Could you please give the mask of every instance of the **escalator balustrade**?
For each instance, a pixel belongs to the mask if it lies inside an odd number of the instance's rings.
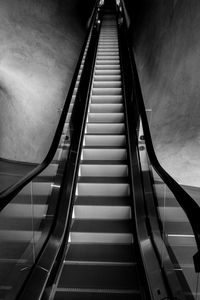
[[[72,223],[69,234],[68,244],[60,273],[52,299],[143,299],[143,295],[134,246],[134,239],[132,226],[131,193],[130,189],[126,130],[122,88],[116,17],[114,9],[106,7],[104,11],[98,46],[89,105],[81,153],[73,210]]]

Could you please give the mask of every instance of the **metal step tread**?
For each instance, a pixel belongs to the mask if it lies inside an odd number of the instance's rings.
[[[73,219],[77,219],[81,220],[86,219],[90,219],[95,220],[93,219],[100,220],[130,220],[131,216],[131,207],[129,206],[102,206],[96,205],[98,206],[92,205],[79,205],[75,204],[73,208]]]
[[[96,63],[103,63],[105,60],[107,65],[110,61],[111,63],[112,64],[116,62],[118,63],[120,62],[120,58],[119,53],[120,52],[114,51],[111,53],[109,53],[109,51],[105,54],[103,53],[102,55],[102,52],[106,52],[107,51],[101,51],[101,52],[97,52]]]
[[[118,197],[108,196],[110,197],[104,196],[76,196],[75,205],[93,205],[98,206],[96,205],[103,206],[126,206],[130,205],[131,201],[130,197]]]
[[[99,160],[101,159],[97,160],[87,160],[83,159],[82,161],[81,159],[81,164],[88,165],[117,165],[121,164],[123,165],[128,161],[124,160]]]
[[[95,177],[112,177],[128,177],[128,168],[127,164],[122,165],[122,164],[115,165],[101,164],[93,165],[95,164],[91,164],[83,165],[85,164],[80,164],[79,169],[79,176],[88,177],[94,176]]]
[[[71,243],[68,248],[65,259],[67,261],[84,261],[105,262],[136,262],[134,248],[133,244],[129,245],[107,244],[75,244]]]
[[[113,184],[128,183],[128,177],[104,177],[90,176],[92,177],[86,176],[88,177],[84,176],[79,176],[78,181],[80,183],[95,183],[100,184],[102,183],[111,184],[109,183]]]
[[[98,147],[99,148],[91,147],[86,147],[88,148],[83,147],[82,152],[81,160],[95,161],[99,161],[99,160],[106,163],[109,161],[123,161],[123,162],[127,160],[127,152],[126,148],[119,148],[107,147],[102,148]]]
[[[119,136],[117,135],[122,134],[125,132],[123,131],[114,132],[114,129],[112,132],[110,129],[110,132],[108,131],[109,129],[108,127],[107,132],[106,131],[106,125],[104,130],[104,132],[102,128],[102,132],[98,132],[97,130],[98,130],[97,128],[95,132],[95,127],[94,130],[91,132],[86,131],[86,135],[89,136],[94,136],[92,135],[99,136],[103,136],[101,135],[106,136],[104,135],[108,136],[113,135]],[[98,124],[97,122],[96,124]]]
[[[102,51],[98,51],[97,54],[98,60],[113,60],[111,59],[117,60],[119,61],[120,59],[119,52],[115,50],[111,52],[109,51],[104,50],[106,51],[104,51],[100,50]],[[116,80],[115,78],[114,80]]]
[[[95,66],[95,71],[100,70],[106,70],[107,72],[113,70],[119,70],[121,73],[120,64],[115,64],[111,65],[107,64],[107,65],[100,64]]]
[[[98,123],[91,123],[91,122],[86,124],[86,130],[87,134],[121,134],[125,132],[125,124],[121,123]]]
[[[135,265],[131,266],[127,265],[117,266],[86,265],[69,264],[64,266],[61,275],[58,287],[71,288],[75,288],[110,289],[124,289],[139,290],[139,285],[137,277],[137,269]]]
[[[106,182],[102,183],[91,183],[87,182],[87,183],[78,182],[76,188],[76,195],[89,196],[129,196],[130,194],[130,187],[129,183],[116,183],[118,184]]]
[[[106,136],[110,136],[112,133],[112,135],[116,135],[116,136],[122,133],[123,135],[124,131],[114,132],[110,130],[110,132],[105,132],[106,130],[105,128],[104,132],[102,129],[102,132],[95,132],[95,130],[91,131],[93,132],[88,132],[87,130],[86,135],[89,136],[94,136],[92,135],[99,136],[103,136],[101,135]],[[108,129],[109,131],[109,128]]]
[[[70,232],[76,232],[103,233],[130,233],[132,232],[131,221],[129,220],[90,220],[92,219],[85,220],[81,220],[75,219],[72,224]]]
[[[55,295],[54,300],[64,300],[68,299],[73,300],[123,300],[142,300],[142,298],[138,291],[132,291],[125,293],[127,292],[116,290],[117,291],[101,290],[92,290],[90,289],[89,291],[84,289],[85,290],[80,290],[74,289],[76,290],[66,289],[61,289],[63,290],[58,289]]]
[[[85,149],[90,150],[100,150],[98,151],[105,150],[112,150],[115,151],[113,150],[127,149],[123,147],[126,145],[84,145],[83,150]],[[98,135],[101,136],[103,135]],[[88,136],[90,136],[89,134]]]
[[[118,67],[118,69],[95,69],[94,74],[97,75],[121,75],[121,71]]]
[[[111,81],[94,81],[93,84],[93,89],[97,89],[95,88],[102,89],[100,88],[107,89],[114,89],[121,88],[122,84],[121,81],[113,81],[115,82]]]
[[[123,123],[124,121],[124,113],[120,113],[122,112],[118,113],[90,113],[88,116],[88,123]]]
[[[108,59],[110,60],[102,59],[104,60],[100,59],[97,59],[96,62],[96,66],[99,65],[120,65],[120,63],[119,58],[117,59]]]
[[[122,93],[122,88],[120,87],[112,87],[114,88],[106,87],[94,87],[92,90],[92,95],[121,95]]]
[[[120,103],[116,104],[108,104],[110,103],[102,104],[94,104],[94,103],[90,105],[89,113],[102,113],[106,114],[113,113],[124,112],[124,109],[123,104]],[[52,178],[54,177],[50,177],[48,178]],[[51,179],[50,179],[51,181],[53,180]]]
[[[135,290],[139,291],[139,284],[137,278],[137,271],[136,266],[102,266],[96,265],[98,266],[84,265],[65,265],[62,272],[58,287],[82,288],[103,289],[128,289]]]
[[[107,81],[110,82],[117,82],[121,80],[121,75],[96,75],[95,74],[94,79],[97,83],[97,81],[100,82],[98,81],[103,82]]]
[[[121,103],[107,103],[101,104],[95,103],[97,104],[91,103],[90,105],[90,109],[93,108],[103,108],[107,109],[111,108],[111,109],[115,108],[113,109],[118,108],[123,108],[123,104]]]
[[[117,134],[113,135],[109,134],[105,135],[105,134],[98,135],[92,134],[85,134],[84,137],[84,146],[98,147],[114,147],[112,148],[119,147],[124,147],[126,144],[126,136],[123,134]]]
[[[97,95],[93,95],[91,98],[92,102],[94,101],[98,102],[99,101],[100,103],[104,101],[107,103],[108,101],[108,104],[110,100],[112,104],[113,103],[121,103],[123,99],[122,95],[103,95],[101,96]]]

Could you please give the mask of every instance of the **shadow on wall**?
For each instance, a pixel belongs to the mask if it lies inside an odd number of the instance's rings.
[[[151,124],[151,131],[155,147],[159,160],[166,170],[179,182],[187,185],[200,186],[200,95],[200,41],[199,37],[200,31],[200,2],[197,0],[190,1],[186,0],[158,0],[144,1],[126,2],[132,21],[131,31],[141,85],[146,107],[152,109]]]
[[[0,48],[0,151],[0,157],[17,161],[32,162],[41,162],[48,150],[52,140],[60,114],[58,110],[62,107],[66,97],[86,32],[86,25],[94,4],[94,0],[65,0],[60,1],[52,0],[43,1],[39,0],[2,0],[0,4],[0,35],[1,39]]]

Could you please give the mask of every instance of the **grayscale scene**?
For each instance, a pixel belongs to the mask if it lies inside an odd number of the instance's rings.
[[[196,0],[0,0],[0,300],[200,300],[200,70],[200,2]]]

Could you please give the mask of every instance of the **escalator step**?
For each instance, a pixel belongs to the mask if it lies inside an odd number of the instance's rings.
[[[121,80],[121,76],[119,75],[96,75],[95,74],[94,79],[96,82],[99,81],[119,81]]]
[[[78,180],[79,183],[97,183],[101,184],[102,183],[111,184],[115,183],[113,184],[127,183],[128,179],[128,178],[124,176],[114,177],[108,176],[110,177],[102,176],[101,177],[95,176],[80,176]]]
[[[88,122],[95,123],[122,123],[124,120],[124,114],[122,113],[106,113],[108,114],[102,113],[90,113],[88,116]]]
[[[96,71],[101,70],[105,70],[103,71],[109,70],[107,71],[112,70],[117,70],[121,71],[120,69],[120,65],[118,64],[114,64],[112,65],[108,64],[106,65],[100,64],[96,66],[95,69],[95,74],[96,72]],[[114,46],[107,48],[108,47],[103,47],[100,49],[109,49],[111,50],[116,49],[115,46]]]
[[[108,55],[104,54],[97,54],[97,59],[100,60],[119,60],[119,55],[117,54]]]
[[[112,95],[114,96],[108,95],[103,95],[101,96],[92,96],[91,98],[91,102],[94,103],[120,103],[122,102],[122,95]]]
[[[104,165],[108,165],[106,166],[113,165],[121,165],[119,164],[123,165],[126,164],[127,160],[126,162],[126,158],[125,156],[123,160],[121,157],[121,160],[102,160],[101,157],[98,161],[96,157],[96,160],[92,160],[88,158],[88,160],[85,160],[85,159],[81,161],[81,165],[98,165],[98,167]],[[89,149],[90,148],[86,149],[89,150]]]
[[[100,161],[100,163],[104,164],[103,160],[104,161],[114,161],[115,165],[117,162],[118,161],[126,161],[127,157],[127,150],[122,148],[123,149],[116,149],[118,148],[112,149],[96,149],[84,148],[82,152],[82,160],[85,160]]]
[[[121,88],[121,81],[113,81],[115,82],[109,81],[94,81],[93,86],[95,88]]]
[[[99,146],[97,147],[111,146],[115,147],[120,146],[122,147],[126,145],[126,136],[124,135],[85,135],[84,138],[84,146]]]
[[[105,233],[97,232],[71,232],[69,236],[69,242],[75,243],[79,243],[79,244],[84,243],[88,243],[95,244],[93,243],[104,244],[129,244],[133,243],[133,237],[131,233],[115,233],[109,232]]]
[[[125,125],[122,123],[112,123],[114,124],[108,123],[103,123],[105,124],[99,123],[101,124],[95,123],[87,123],[86,126],[86,133],[89,134],[121,134],[125,132]]]
[[[108,60],[102,59],[104,60],[97,60],[96,62],[96,66],[99,65],[119,65],[119,59]]]
[[[135,290],[139,290],[139,286],[137,278],[137,272],[136,265],[103,265],[73,264],[64,264],[63,268],[58,286],[58,288],[72,288],[95,289],[109,289],[128,290],[126,289]]]
[[[94,204],[90,205],[79,205],[75,204],[73,208],[73,218],[76,219],[84,219],[89,220],[87,219],[96,220],[130,220],[131,216],[131,207],[129,206],[112,206],[114,205],[108,206],[109,205],[101,206],[97,205],[96,207]]]
[[[93,95],[121,95],[122,93],[122,89],[117,87],[111,88],[106,88],[108,87],[103,88],[99,88],[95,87],[94,89],[93,87],[92,94]],[[117,66],[116,67],[117,69]]]
[[[93,102],[90,106],[90,112],[95,113],[116,113],[123,112],[123,104],[121,103],[114,104],[112,103],[113,104],[108,103],[104,104],[103,103],[99,104],[94,104]]]
[[[116,300],[141,300],[142,298],[140,294],[136,291],[137,292],[127,293],[109,293],[108,291],[103,293],[104,292],[98,292],[73,291],[75,292],[67,291],[57,291],[55,295],[54,300],[64,300],[68,299],[73,300]]]
[[[70,244],[67,252],[65,260],[68,261],[82,261],[115,262],[131,262],[135,261],[134,252],[134,248],[132,244],[130,245],[124,245],[114,244],[116,245],[110,244],[105,245],[103,244]]]
[[[86,196],[77,196],[75,201],[75,205],[93,205],[114,206],[125,206],[130,205],[130,203],[131,199],[128,197],[110,197],[104,196],[106,197]]]
[[[131,233],[131,224],[129,220],[81,220],[74,220],[74,221],[71,228],[71,232],[84,232],[103,233]]]
[[[77,185],[77,190],[76,195],[85,196],[124,196],[126,197],[130,195],[130,187],[128,183],[82,183],[79,182]]]
[[[81,164],[79,168],[79,170],[80,176],[84,177],[89,176],[89,177],[94,176],[94,178],[99,177],[103,177],[108,179],[111,177],[119,177],[126,178],[128,175],[128,167],[129,166],[120,164],[116,165],[102,164],[103,165],[97,164],[93,164],[87,165]]]

